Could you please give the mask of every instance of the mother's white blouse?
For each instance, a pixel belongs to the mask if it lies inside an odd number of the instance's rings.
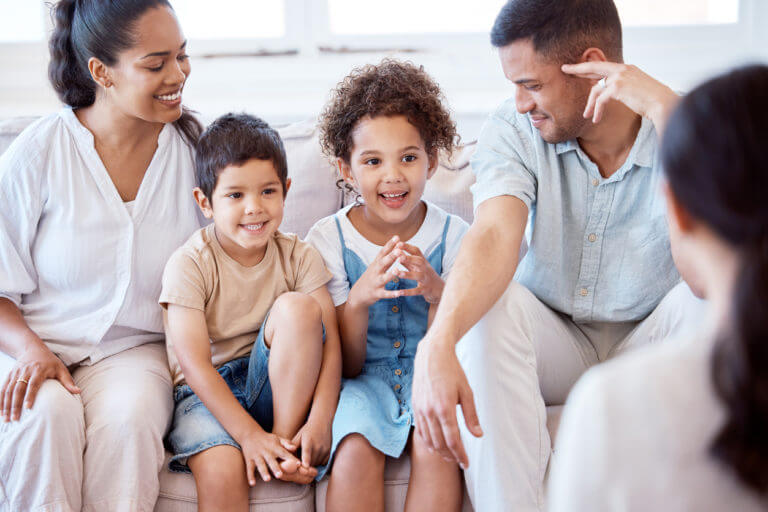
[[[136,198],[129,207],[123,202],[95,149],[93,136],[79,121],[71,109],[67,108],[58,113],[41,119],[26,129],[0,158],[0,296],[11,300],[19,307],[27,323],[66,364],[79,363],[90,364],[121,351],[149,342],[163,339],[162,314],[157,302],[161,287],[161,277],[166,260],[203,222],[191,195],[194,184],[193,152],[172,124],[165,125],[159,136],[158,146],[144,177]]]

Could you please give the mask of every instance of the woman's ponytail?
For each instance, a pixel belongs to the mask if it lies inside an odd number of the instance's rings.
[[[94,103],[96,86],[89,73],[84,62],[82,62],[77,53],[76,47],[73,43],[73,30],[77,7],[77,0],[61,0],[53,8],[54,29],[49,44],[51,58],[48,71],[50,81],[52,85],[62,102],[74,108],[89,106]]]
[[[713,379],[715,390],[725,407],[727,417],[711,448],[714,456],[732,469],[746,485],[761,493],[768,491],[768,398],[768,237],[764,236],[758,241],[747,245],[743,250],[742,268],[734,289],[731,331],[723,336],[716,347],[712,363]]]

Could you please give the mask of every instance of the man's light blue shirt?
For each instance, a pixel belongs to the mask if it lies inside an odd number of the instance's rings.
[[[598,168],[583,151],[576,140],[553,144],[544,141],[527,116],[516,112],[514,98],[501,105],[484,125],[471,163],[477,179],[472,189],[475,210],[485,200],[504,195],[517,197],[527,205],[530,214],[525,236],[530,247],[518,267],[514,278],[550,307],[568,315],[577,323],[638,321],[646,317],[680,278],[672,260],[665,211],[665,202],[661,192],[662,172],[656,157],[657,137],[652,122],[644,118],[633,146],[624,164],[610,178],[602,178]]]

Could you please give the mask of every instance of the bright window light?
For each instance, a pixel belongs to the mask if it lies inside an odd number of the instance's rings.
[[[624,26],[695,25],[733,24],[738,22],[739,0],[615,0]]]
[[[328,0],[328,7],[331,33],[343,35],[372,35],[402,33],[445,33],[468,32],[484,33],[489,32],[496,16],[505,0],[473,0],[469,3],[465,0],[390,0],[386,2],[379,1],[347,0]]]
[[[39,41],[45,39],[45,20],[48,10],[42,2],[27,0],[23,1],[15,0],[0,0],[0,42],[18,42]]]
[[[172,0],[172,4],[177,14],[186,37],[190,39],[236,39],[275,38],[284,37],[286,24],[284,0],[255,1],[231,0],[218,0],[214,3],[210,0]]]
[[[410,33],[422,34],[429,33],[488,32],[505,0],[420,0],[391,0],[387,2],[356,0],[328,0],[328,6],[331,32],[340,35],[372,35]],[[739,0],[615,0],[624,26],[695,25],[732,24],[738,21]]]

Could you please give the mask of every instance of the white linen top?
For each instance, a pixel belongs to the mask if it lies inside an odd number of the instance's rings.
[[[732,471],[724,467],[708,453],[710,445],[725,419],[725,411],[714,393],[710,371],[712,346],[711,335],[701,335],[685,342],[669,340],[662,345],[648,347],[600,365],[589,371],[575,386],[564,410],[553,458],[549,486],[549,508],[550,512],[593,511],[697,511],[766,511],[768,500],[762,501],[736,479]]]
[[[335,218],[339,220],[347,248],[359,256],[362,261],[367,267],[376,257],[383,247],[374,244],[357,231],[347,215],[350,209],[356,205],[352,203],[335,214],[317,221],[307,234],[306,241],[312,244],[322,255],[326,266],[333,276],[327,286],[335,306],[345,303],[350,291],[350,286],[344,266],[342,247]],[[443,259],[443,273],[441,277],[445,280],[456,259],[462,238],[469,228],[468,224],[458,216],[449,214],[430,202],[424,201],[427,207],[426,217],[415,235],[405,242],[419,248],[426,258],[441,243],[443,230],[448,216],[452,219],[446,236],[446,244]]]
[[[162,310],[156,303],[160,293],[162,272],[167,259],[203,222],[193,199],[194,175],[193,152],[173,125],[166,124],[159,135],[157,148],[140,186],[136,199],[129,207],[122,200],[95,149],[93,135],[79,121],[70,107],[58,113],[42,118],[24,130],[0,158],[0,296],[14,302],[20,309],[29,327],[68,365],[75,363],[89,364],[132,347],[163,339]]]

